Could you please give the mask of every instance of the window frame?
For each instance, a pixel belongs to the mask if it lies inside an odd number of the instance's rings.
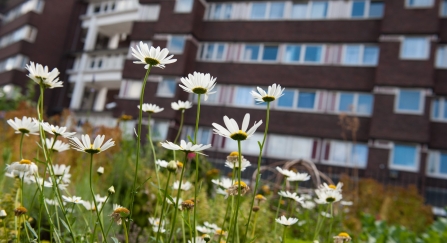
[[[424,93],[423,90],[419,89],[416,89],[406,88],[404,89],[398,89],[395,95],[394,106],[394,113],[399,114],[421,115],[425,114],[424,113],[425,99],[426,98]],[[403,110],[399,109],[399,101],[401,94],[402,91],[417,91],[420,93],[419,110],[415,111],[409,110]]]
[[[437,47],[436,51],[435,64],[435,68],[442,69],[447,69],[447,45],[441,45]],[[443,60],[443,62],[439,61],[442,60]]]
[[[430,56],[431,49],[431,45],[430,38],[429,38],[425,36],[404,36],[401,41],[399,54],[399,58],[400,60],[419,61],[429,60]],[[425,55],[421,57],[405,57],[404,54],[404,44],[406,39],[415,39],[417,38],[421,38],[425,39],[427,46],[426,45]]]
[[[356,44],[352,43],[354,44],[343,44],[342,47],[341,62],[340,64],[344,66],[359,66],[374,67],[378,65],[379,58],[380,52],[380,47],[376,45],[370,44]],[[345,59],[347,55],[347,48],[350,46],[359,46],[360,48],[359,52],[358,63],[346,63]],[[375,47],[378,49],[377,56],[377,60],[375,64],[368,64],[364,63],[364,61],[365,51],[367,47]]]
[[[337,113],[341,113],[350,114],[358,116],[364,116],[368,117],[372,116],[372,114],[374,110],[374,95],[370,93],[356,92],[351,92],[339,91],[337,92],[336,93],[335,106],[334,111]],[[359,113],[357,110],[359,106],[359,96],[361,95],[368,95],[372,96],[371,110],[370,114],[363,113]],[[354,108],[353,111],[344,111],[340,110],[340,106],[341,94],[351,94],[354,96],[353,99],[353,104]]]
[[[447,173],[442,173],[440,172],[441,160],[441,154],[447,154],[447,151],[435,150],[429,150],[428,152],[427,161],[426,172],[425,170],[426,175],[431,177],[438,178],[446,179],[447,177]],[[429,171],[430,162],[432,158],[433,156],[434,162],[435,172],[433,172],[433,173]]]
[[[286,1],[274,1],[274,3],[283,3],[284,5],[282,16],[283,17],[275,18],[270,18],[271,7],[271,3],[272,5],[273,1],[252,1],[254,2],[250,2],[249,5],[247,13],[247,20],[250,21],[263,21],[267,20],[272,21],[281,21],[287,19],[287,15],[288,9],[287,10],[288,4],[288,2]],[[256,3],[265,3],[266,5],[265,12],[263,18],[252,18],[253,4],[255,4]]]
[[[172,81],[176,84],[178,83],[175,77],[165,77],[159,82],[158,83],[156,93],[155,92],[156,97],[167,98],[174,98],[176,94],[177,90],[177,85],[174,86],[174,92],[172,93],[166,93],[160,92],[161,85],[160,87],[160,85],[164,82],[172,82]],[[167,83],[166,85],[168,85]]]
[[[215,21],[232,20],[233,18],[233,3],[218,2],[216,3],[211,3],[207,9],[208,12],[206,14],[206,20]],[[223,9],[219,17],[216,18],[213,14],[217,4],[221,4],[223,7]],[[225,18],[225,9],[228,7],[226,6],[231,6],[231,11],[230,16],[229,18]]]
[[[421,9],[421,8],[423,9],[435,7],[434,6],[435,1],[433,0],[428,0],[432,2],[431,3],[430,5],[410,5],[410,1],[412,0],[405,0],[405,8],[412,9]]]
[[[183,54],[183,53],[185,49],[187,39],[185,35],[170,35],[167,37],[167,41],[166,48],[170,49],[169,50],[170,54],[175,54],[180,55],[178,54]],[[184,42],[181,50],[175,50],[175,49],[171,47],[172,39],[175,37],[179,37],[183,38],[183,42]]]
[[[266,64],[276,63],[280,62],[281,52],[281,48],[282,44],[272,43],[243,43],[240,51],[238,60],[241,62],[246,63],[268,63]],[[278,47],[276,59],[275,60],[271,60],[265,61],[262,59],[264,52],[264,47],[266,46],[276,46]],[[251,45],[258,45],[259,47],[259,52],[256,60],[246,60],[245,58],[246,46],[250,46]]]
[[[444,97],[434,97],[432,100],[430,111],[430,117],[432,121],[441,122],[447,122],[447,114],[443,114],[446,110],[447,103],[447,99]],[[437,99],[439,103],[438,111],[439,117],[435,117],[434,114],[435,108],[434,103]]]
[[[443,18],[447,17],[447,0],[441,0],[439,5],[440,7],[439,13],[441,18]],[[445,10],[445,14],[443,11],[444,7],[446,11]]]
[[[226,62],[227,60],[228,51],[229,47],[228,43],[222,42],[203,42],[205,43],[201,43],[199,49],[197,59],[200,60],[204,61],[221,62]],[[219,44],[224,46],[223,54],[223,58],[221,59],[217,59],[218,49]],[[208,49],[206,48],[210,45],[214,45],[213,52],[210,59],[205,58],[206,54],[208,53]]]
[[[389,155],[388,168],[392,170],[406,171],[409,172],[419,172],[420,161],[421,155],[420,156],[421,150],[421,148],[419,144],[404,143],[392,143]],[[394,165],[393,163],[394,153],[396,145],[410,146],[414,146],[415,147],[415,151],[414,166],[411,167],[399,165]]]
[[[303,112],[319,112],[318,108],[319,104],[320,97],[321,93],[317,91],[319,90],[311,89],[294,89],[290,90],[290,89],[287,91],[293,91],[293,95],[294,95],[292,103],[292,107],[289,107],[279,106],[279,100],[274,101],[273,106],[276,110],[294,111]],[[299,96],[301,92],[314,92],[315,94],[315,98],[313,106],[313,108],[302,108],[298,107]]]
[[[322,145],[321,151],[320,160],[322,164],[340,166],[346,167],[363,169],[367,168],[368,164],[368,157],[370,152],[369,149],[370,149],[368,144],[366,143],[360,143],[356,142],[355,145],[361,145],[366,146],[367,150],[365,166],[356,164],[352,161],[352,155],[354,146],[353,142],[344,141],[342,140],[324,139]],[[332,143],[341,143],[348,147],[347,148],[349,153],[345,156],[347,156],[347,160],[343,162],[337,161],[332,159],[333,154]],[[327,150],[327,144],[329,144],[329,153]],[[326,160],[325,157],[326,153],[328,153],[328,157]]]
[[[178,9],[179,3],[179,2],[183,1],[181,0],[175,0],[175,3],[173,12],[177,14],[187,13],[191,13],[193,9],[194,5],[194,0],[189,0],[187,1],[191,1],[191,7],[190,5],[189,9],[185,10],[180,10]]]

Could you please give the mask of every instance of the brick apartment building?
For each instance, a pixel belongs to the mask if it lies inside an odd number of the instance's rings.
[[[67,89],[53,101],[59,106],[66,105],[78,112],[80,120],[86,111],[93,110],[90,119],[98,123],[114,125],[113,118],[125,114],[136,116],[140,89],[145,72],[141,65],[134,65],[130,47],[141,41],[168,48],[178,61],[162,69],[153,69],[146,88],[145,101],[164,107],[164,111],[153,116],[154,134],[158,140],[173,139],[178,129],[180,114],[170,109],[170,102],[194,98],[178,88],[179,79],[195,71],[209,73],[217,79],[216,93],[202,104],[199,138],[199,143],[212,143],[213,147],[208,152],[211,160],[220,161],[231,151],[236,150],[235,145],[212,133],[212,122],[222,123],[222,116],[227,115],[240,121],[248,111],[254,120],[265,120],[265,105],[256,105],[249,92],[257,86],[266,87],[274,83],[287,87],[284,96],[272,104],[270,128],[263,163],[268,164],[278,161],[302,158],[314,161],[319,169],[334,175],[359,167],[361,176],[374,178],[390,184],[415,184],[432,204],[443,207],[447,202],[447,0],[392,0],[384,1],[362,0],[260,1],[190,0],[148,0],[108,1],[92,0],[88,1],[72,1],[78,13],[64,15],[73,30],[59,32],[61,37],[66,34],[71,36],[64,40],[66,50],[58,49],[52,58],[60,58],[54,62],[45,59],[41,49],[32,47],[45,45],[37,43],[42,32],[37,23],[22,21],[38,29],[34,45],[24,39],[10,45],[18,48],[0,49],[0,77],[25,76],[19,64],[11,69],[2,68],[2,63],[22,50],[30,60],[58,67],[66,72]],[[343,139],[339,118],[341,114],[358,117],[359,125],[355,138],[351,136]],[[263,124],[250,142],[243,143],[244,155],[254,162],[258,151],[256,141],[262,137]],[[191,134],[195,120],[195,108],[186,111],[184,135]],[[0,39],[21,25],[5,22],[5,16],[0,31]],[[34,11],[23,15],[42,16],[52,1],[13,1],[17,7],[19,2],[45,2],[42,12]],[[0,78],[1,84],[18,83],[12,78]],[[2,12],[7,17],[11,6]],[[55,44],[51,49],[61,48],[62,44]],[[70,21],[68,17],[73,15],[77,21]],[[63,103],[60,97],[69,97]],[[57,65],[66,62],[67,67]],[[36,52],[35,56],[25,50]],[[30,47],[20,49],[24,44]]]

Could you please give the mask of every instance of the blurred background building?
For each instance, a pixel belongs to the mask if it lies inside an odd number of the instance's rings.
[[[130,49],[141,41],[154,46],[167,47],[178,61],[162,69],[153,69],[146,87],[145,102],[165,107],[165,111],[153,115],[154,140],[172,139],[178,131],[180,114],[170,109],[170,103],[179,100],[196,100],[178,87],[180,79],[195,71],[208,73],[217,78],[216,94],[202,103],[199,137],[200,143],[214,145],[208,152],[210,160],[221,163],[228,153],[237,149],[236,144],[212,133],[212,122],[222,123],[224,114],[241,121],[246,112],[251,113],[252,121],[265,120],[265,104],[256,104],[249,92],[259,86],[264,88],[276,82],[286,88],[284,96],[272,104],[270,128],[263,163],[270,164],[277,161],[303,158],[314,161],[319,169],[335,177],[344,172],[351,174],[358,169],[361,177],[370,177],[386,183],[403,185],[414,184],[432,205],[443,206],[447,204],[447,21],[447,0],[399,0],[377,1],[369,0],[257,1],[191,0],[128,0],[124,1],[28,0],[12,0],[3,5],[0,33],[0,83],[3,89],[26,82],[24,64],[33,61],[61,69],[64,88],[51,96],[48,111],[52,115],[67,107],[75,111],[80,121],[88,120],[95,125],[116,126],[116,118],[124,114],[137,117],[139,97],[145,71],[141,65],[134,65]],[[262,138],[263,124],[252,140],[243,143],[243,154],[255,163],[258,152],[257,140]],[[194,107],[186,112],[183,136],[192,134],[196,115]]]

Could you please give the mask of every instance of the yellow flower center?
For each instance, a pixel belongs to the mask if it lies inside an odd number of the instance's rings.
[[[94,149],[93,147],[93,143],[92,145],[91,143],[90,148],[86,149],[83,150],[87,153],[94,154],[101,152],[99,151],[102,151],[98,148],[99,149]]]
[[[200,94],[205,94],[207,91],[207,89],[202,87],[196,87],[192,89],[193,93]]]
[[[224,231],[220,229],[216,229],[216,234],[221,235],[225,234],[225,231]]]
[[[265,198],[263,195],[259,194],[258,194],[254,197],[258,200],[264,200]]]
[[[31,161],[26,159],[22,159],[19,163],[22,164],[28,164],[29,165],[33,163]]]
[[[331,184],[328,186],[328,187],[335,190],[337,187],[335,185]]]
[[[231,152],[229,156],[239,156],[239,153],[235,151]]]
[[[349,234],[346,233],[346,232],[342,232],[338,234],[338,236],[343,237],[350,238]]]
[[[183,168],[183,163],[179,161],[177,161],[177,165],[179,168]]]
[[[275,97],[271,96],[265,96],[261,99],[263,99],[263,101],[268,102],[274,101],[275,99]]]
[[[244,182],[242,181],[240,182],[241,188],[246,188],[247,186],[248,185]],[[233,184],[235,185],[233,186],[238,186],[239,184],[239,182],[237,182]]]
[[[158,65],[160,64],[159,60],[152,58],[146,57],[145,59],[145,63],[146,63],[153,66]]]
[[[230,135],[230,138],[234,139],[232,140],[236,140],[239,141],[244,140],[248,137],[247,133],[241,130],[239,130],[239,131]]]

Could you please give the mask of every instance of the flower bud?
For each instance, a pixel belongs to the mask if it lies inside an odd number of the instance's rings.
[[[168,171],[172,172],[176,172],[178,167],[177,164],[177,162],[173,160],[172,160],[168,163],[167,167]]]
[[[0,219],[2,219],[6,218],[7,214],[5,210],[1,210],[0,213]]]
[[[252,210],[254,211],[252,212],[256,212],[255,213],[259,211],[260,209],[260,207],[258,206],[253,206]]]
[[[205,234],[201,237],[206,241],[204,242],[209,242],[211,239],[210,235],[206,234]]]
[[[114,194],[115,192],[115,190],[113,186],[109,187],[108,190],[109,194]]]
[[[18,207],[14,210],[15,214],[15,216],[20,216],[27,213],[27,209],[24,207],[20,206]]]
[[[103,168],[102,166],[98,168],[97,171],[98,175],[100,175],[104,174],[104,166]]]

